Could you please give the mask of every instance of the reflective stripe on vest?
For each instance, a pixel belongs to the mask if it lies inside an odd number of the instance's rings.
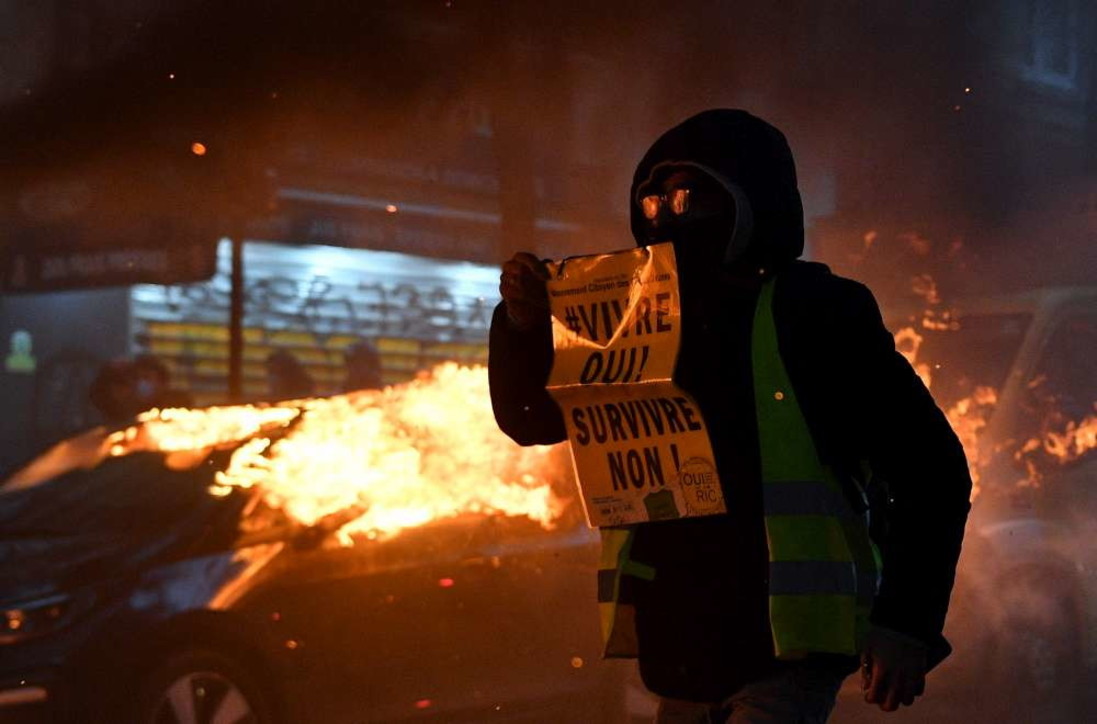
[[[780,356],[772,306],[775,278],[764,283],[756,307],[751,343],[766,530],[769,553],[769,611],[775,651],[779,659],[796,659],[812,652],[855,654],[861,647],[877,585],[878,556],[868,536],[867,522],[853,512],[835,475],[821,462]],[[598,596],[606,657],[634,657],[637,653],[633,606],[619,602],[622,575],[629,575],[652,581],[656,571],[629,558],[635,527],[602,528],[603,549],[599,567]]]

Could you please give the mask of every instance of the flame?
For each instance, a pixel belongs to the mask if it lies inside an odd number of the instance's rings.
[[[971,496],[972,501],[978,495],[982,462],[980,447],[980,433],[984,429],[997,402],[997,390],[988,386],[980,386],[969,396],[958,401],[945,411],[946,417],[963,446],[973,484]],[[901,329],[893,335],[897,350],[905,357],[928,390],[932,390],[933,379],[930,364],[918,358],[925,338],[911,325]],[[931,331],[957,331],[961,328],[948,309],[940,311],[931,308],[924,311],[920,326]],[[921,274],[912,278],[912,291],[932,306],[940,305],[940,299],[935,281],[930,274]]]
[[[1063,421],[1060,413],[1052,413],[1044,422],[1044,431],[1040,437],[1034,437],[1015,447],[1013,454],[1014,460],[1025,469],[1026,475],[1018,484],[1023,487],[1035,487],[1042,483],[1043,475],[1039,461],[1043,460],[1065,465],[1081,458],[1097,445],[1097,415],[1090,414],[1080,421],[1072,420]],[[945,415],[964,448],[973,484],[971,499],[975,499],[980,492],[981,472],[987,466],[998,449],[988,449],[982,435],[998,402],[998,390],[989,386],[977,386],[972,394],[957,401],[945,411]],[[924,338],[912,327],[905,327],[894,334],[897,349],[911,364],[928,389],[932,390],[932,377],[929,364],[919,360],[918,355]],[[949,324],[939,331],[956,331],[959,326],[946,311],[939,319],[949,318]],[[1038,377],[1029,383],[1030,390],[1039,386],[1043,379]]]
[[[1075,461],[1097,446],[1097,415],[1089,415],[1081,421],[1069,421],[1062,432],[1052,431],[1046,432],[1043,441],[1043,450],[1063,464]]]
[[[950,310],[938,311],[931,309],[925,310],[921,324],[924,329],[935,331],[958,331],[960,328],[959,322],[954,319]]]
[[[264,430],[283,427],[299,416],[301,410],[291,407],[262,407],[251,405],[230,406],[196,410],[183,408],[153,409],[140,414],[137,419],[143,425],[128,428],[114,437],[119,453],[132,452],[134,443],[142,436],[147,439],[141,443],[144,448],[166,452],[201,450],[248,438]]]
[[[906,244],[909,249],[918,256],[926,257],[930,254],[933,248],[932,242],[914,231],[910,231],[899,235],[899,239]]]
[[[912,327],[908,326],[901,329],[893,335],[897,350],[906,358],[927,388],[931,390],[932,378],[930,364],[918,361],[918,353],[925,338]]]
[[[270,503],[304,524],[330,527],[347,544],[354,536],[387,537],[407,528],[466,513],[525,516],[548,528],[563,513],[564,501],[554,494],[549,477],[555,468],[548,446],[520,447],[498,430],[491,411],[486,368],[444,363],[416,380],[380,391],[364,391],[262,407],[246,405],[195,410],[154,410],[144,415],[140,426],[126,430],[116,442],[116,455],[142,448],[172,452],[207,449],[232,441],[247,440],[235,450],[226,469],[219,473],[211,494],[224,495],[238,488],[255,488]]]
[[[1090,414],[1079,420],[1066,420],[1062,414],[1054,411],[1044,417],[1040,435],[1018,444],[1016,440],[1000,441],[992,449],[983,436],[998,402],[999,391],[990,386],[976,386],[970,395],[956,402],[945,410],[946,417],[963,446],[973,481],[972,500],[979,494],[981,474],[999,453],[1012,454],[1014,460],[1027,471],[1027,478],[1018,484],[1025,486],[1039,485],[1043,477],[1038,462],[1068,464],[1082,457],[1095,447],[1097,432],[1097,415]],[[935,278],[928,273],[911,276],[910,290],[926,304],[920,320],[911,317],[910,324],[893,334],[896,348],[908,361],[928,390],[933,391],[933,370],[940,367],[920,358],[924,338],[918,328],[928,333],[956,333],[962,328],[952,311],[942,305],[942,298]],[[927,258],[936,251],[933,242],[913,231],[897,235],[908,253]],[[878,247],[879,231],[869,230],[862,235],[860,247],[847,256],[856,264],[864,262]],[[943,251],[952,268],[964,269],[967,265],[967,252],[962,238],[954,237]],[[1030,391],[1039,388],[1045,381],[1042,375],[1027,384]]]
[[[968,463],[973,485],[971,499],[975,499],[980,491],[981,469],[989,460],[989,452],[981,446],[981,435],[998,401],[998,394],[995,388],[988,386],[978,386],[973,394],[958,401],[946,410],[946,417],[963,446]]]
[[[1044,475],[1038,462],[1042,459],[1052,461],[1060,465],[1066,465],[1080,459],[1097,446],[1097,414],[1091,414],[1080,420],[1068,420],[1064,423],[1059,415],[1052,415],[1050,420],[1045,422],[1045,428],[1040,436],[1031,438],[1017,448],[1014,454],[1014,460],[1024,467],[1027,477],[1017,484],[1023,487],[1036,487],[1042,484]],[[1097,412],[1097,402],[1093,406]],[[1056,422],[1059,426],[1057,430],[1054,426]]]
[[[872,249],[879,236],[877,230],[869,230],[862,235],[862,246],[860,250],[849,254],[851,261],[858,264],[864,261]]]
[[[914,277],[912,281],[912,288],[913,292],[924,299],[928,305],[936,305],[940,303],[940,299],[935,279],[930,274],[921,274]]]
[[[986,426],[998,400],[998,390],[989,386],[979,386],[968,396],[959,400],[945,411],[945,415],[964,448],[973,485],[970,499],[975,500],[980,490],[981,470],[988,460],[987,451],[980,449],[980,434]],[[931,365],[918,358],[924,338],[912,325],[901,329],[893,335],[897,350],[906,358],[926,387],[932,392],[932,380]],[[957,331],[960,327],[948,310],[935,315],[934,310],[926,310],[922,327],[937,331]],[[943,320],[940,325],[933,320]],[[934,287],[931,294],[937,295]]]
[[[1061,414],[1054,412],[1044,420],[1042,435],[1028,440],[1012,449],[1014,460],[1026,470],[1026,478],[1017,483],[1025,488],[1037,486],[1044,480],[1038,460],[1053,461],[1061,465],[1075,461],[1097,446],[1097,415],[1089,415],[1082,420],[1063,421]],[[1000,449],[987,449],[982,434],[998,402],[998,390],[989,386],[976,386],[972,394],[957,401],[945,411],[945,415],[964,448],[973,484],[971,499],[975,499],[980,492],[981,472]],[[918,358],[925,338],[912,326],[901,328],[893,335],[897,349],[907,360],[928,389],[932,391],[931,364]],[[936,332],[955,332],[961,329],[951,310],[926,309],[921,322],[922,328]],[[940,302],[934,281],[928,274],[914,277],[913,290],[933,306]],[[1027,385],[1030,390],[1038,388],[1045,380],[1040,375]],[[1058,429],[1051,428],[1054,423],[1060,424]]]

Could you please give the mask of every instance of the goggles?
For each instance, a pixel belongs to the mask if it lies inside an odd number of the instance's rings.
[[[640,206],[644,217],[650,221],[657,218],[664,207],[674,216],[679,217],[688,213],[690,209],[690,189],[686,187],[677,187],[660,194],[650,193],[640,196]]]

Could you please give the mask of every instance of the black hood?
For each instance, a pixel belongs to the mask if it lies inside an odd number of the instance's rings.
[[[644,155],[635,172],[630,190],[630,208],[631,228],[638,245],[646,244],[645,221],[635,198],[637,187],[649,179],[656,166],[677,165],[701,167],[721,177],[741,207],[744,195],[750,209],[736,208],[739,219],[748,221],[739,225],[734,235],[749,234],[749,239],[737,239],[746,246],[741,258],[753,264],[772,265],[792,261],[802,254],[804,245],[803,214],[792,153],[783,134],[773,126],[745,111],[732,109],[712,109],[693,116],[663,134]]]

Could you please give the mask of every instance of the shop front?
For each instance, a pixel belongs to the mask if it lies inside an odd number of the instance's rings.
[[[487,336],[492,310],[498,299],[498,269],[493,266],[388,251],[252,241],[244,243],[242,397],[253,402],[281,397],[272,376],[272,359],[291,359],[307,378],[312,395],[332,394],[357,386],[356,349],[375,349],[380,384],[403,382],[445,360],[477,365],[486,362]],[[99,370],[110,360],[150,354],[162,361],[171,373],[171,386],[200,406],[229,402],[231,277],[231,243],[226,239],[218,243],[212,276],[202,281],[173,284],[135,284],[97,289],[8,294],[0,298],[0,337],[6,345],[5,365],[0,371],[6,410],[0,421],[0,468],[9,469],[53,440],[99,423],[101,418],[89,399],[89,389]]]
[[[498,299],[498,269],[488,265],[416,256],[397,252],[310,245],[300,246],[250,241],[244,245],[243,390],[245,399],[260,400],[276,396],[270,388],[268,362],[274,354],[292,355],[313,381],[316,394],[336,393],[353,386],[347,354],[362,343],[373,346],[379,354],[381,378],[385,384],[397,383],[448,359],[469,364],[486,363],[486,341],[492,310]],[[130,291],[130,321],[134,353],[151,353],[169,364],[175,388],[189,392],[198,405],[225,402],[229,360],[228,320],[230,307],[229,243],[224,240],[219,248],[217,273],[207,282],[179,286],[138,285]]]

